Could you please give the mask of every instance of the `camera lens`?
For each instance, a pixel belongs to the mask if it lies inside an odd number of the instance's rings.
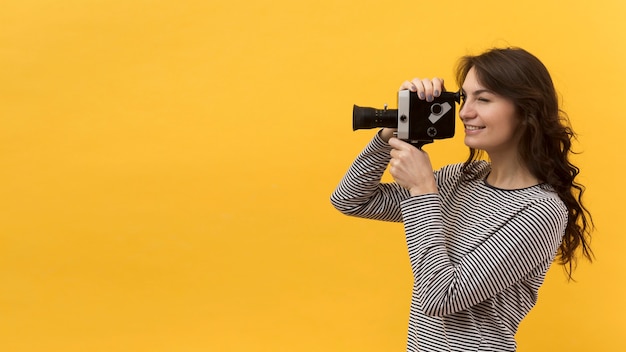
[[[378,127],[382,127],[397,128],[398,122],[397,109],[380,110],[378,109],[366,107],[361,107],[354,105],[353,110],[353,130],[362,129],[366,129]]]
[[[443,110],[441,104],[437,103],[431,105],[431,111],[434,115],[438,115],[441,114],[442,110]]]

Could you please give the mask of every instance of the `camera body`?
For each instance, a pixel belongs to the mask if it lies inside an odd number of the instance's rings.
[[[353,130],[381,127],[396,128],[398,138],[419,147],[432,142],[437,139],[453,138],[455,131],[455,102],[460,102],[460,92],[444,92],[438,97],[434,97],[433,101],[429,102],[418,98],[417,93],[402,89],[398,94],[398,109],[378,109],[354,106],[353,111]]]

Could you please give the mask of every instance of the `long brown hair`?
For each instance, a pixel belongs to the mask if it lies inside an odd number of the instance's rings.
[[[551,186],[568,208],[568,220],[563,239],[558,252],[558,261],[564,266],[570,280],[576,264],[576,253],[580,250],[583,256],[591,261],[593,256],[590,246],[591,232],[593,225],[591,215],[582,203],[582,196],[586,188],[575,180],[580,170],[569,159],[572,142],[575,136],[566,113],[560,109],[558,97],[553,82],[547,69],[539,59],[525,50],[518,48],[495,48],[476,56],[465,56],[460,59],[456,71],[457,84],[461,87],[470,69],[474,67],[478,80],[482,85],[498,94],[511,100],[515,105],[523,127],[519,148],[519,156],[536,178]],[[470,148],[470,154],[465,163],[465,168],[472,162],[480,158],[482,151]]]

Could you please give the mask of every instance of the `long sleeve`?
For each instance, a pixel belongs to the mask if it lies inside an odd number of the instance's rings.
[[[391,158],[389,153],[391,148],[377,134],[357,157],[331,196],[331,202],[334,207],[341,212],[348,215],[373,219],[398,222],[402,221],[400,202],[409,196],[408,191],[394,183],[381,183],[381,179]]]
[[[403,222],[414,282],[409,321],[407,348],[408,352],[431,351],[504,351],[511,352],[516,350],[515,334],[520,323],[536,303],[539,289],[560,245],[567,221],[567,208],[552,189],[545,184],[518,190],[502,190],[489,186],[484,180],[490,171],[490,164],[481,160],[465,167],[461,164],[451,164],[434,172],[439,193],[411,197],[408,191],[393,183],[381,183],[382,176],[390,160],[390,147],[376,136],[358,156],[331,196],[331,203],[344,214],[374,219]]]
[[[461,257],[457,264],[453,263],[447,251],[441,200],[436,193],[408,199],[402,202],[402,210],[406,236],[412,270],[414,275],[416,293],[425,314],[432,316],[445,316],[467,309],[500,293],[522,280],[537,268],[549,266],[560,243],[567,219],[563,204],[558,199],[548,198],[532,200],[512,212],[507,212],[508,216],[499,228],[473,249]],[[475,213],[473,217],[484,216]]]

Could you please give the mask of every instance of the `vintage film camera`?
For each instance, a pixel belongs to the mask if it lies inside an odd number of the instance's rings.
[[[387,127],[397,129],[397,137],[419,148],[428,143],[432,143],[436,139],[453,138],[455,131],[455,104],[460,102],[461,92],[444,92],[438,97],[434,97],[432,102],[419,99],[416,92],[412,92],[408,90],[400,90],[398,94],[398,109],[387,109],[386,104],[383,110],[367,107],[353,106],[353,130]]]

